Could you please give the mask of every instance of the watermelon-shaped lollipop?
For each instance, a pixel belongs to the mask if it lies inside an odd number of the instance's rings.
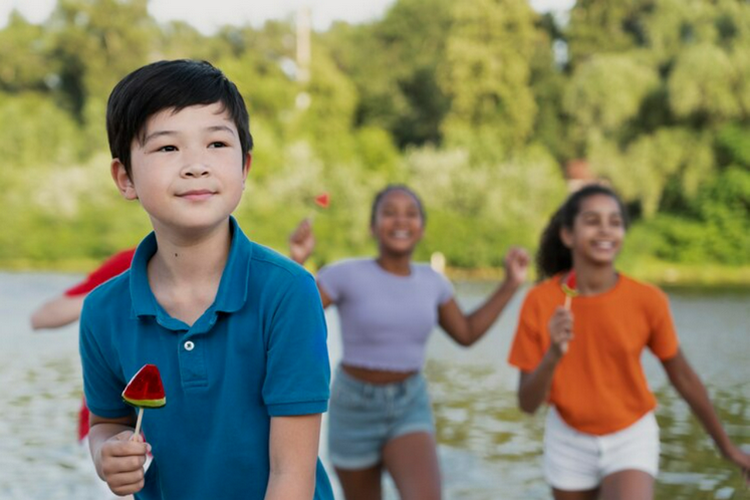
[[[325,192],[316,196],[314,200],[315,204],[321,208],[328,208],[330,202],[330,198],[329,193]]]
[[[572,299],[578,295],[575,271],[571,269],[561,286],[563,291],[565,294],[565,301],[564,305],[565,309],[570,310],[571,306]],[[568,345],[567,341],[560,346],[563,353],[567,352]]]
[[[576,297],[578,295],[576,279],[575,271],[571,269],[565,280],[563,281],[562,285],[562,289],[566,296],[565,303],[565,308],[569,310],[571,305],[572,298]]]
[[[139,435],[144,408],[160,408],[166,405],[166,398],[162,382],[158,368],[152,364],[146,364],[134,375],[122,393],[122,397],[125,402],[139,409],[134,436]]]

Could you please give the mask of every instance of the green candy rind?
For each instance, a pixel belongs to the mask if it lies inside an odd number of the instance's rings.
[[[157,408],[162,407],[166,405],[166,397],[164,398],[148,400],[133,400],[126,397],[122,397],[124,401],[129,404],[136,407]]]

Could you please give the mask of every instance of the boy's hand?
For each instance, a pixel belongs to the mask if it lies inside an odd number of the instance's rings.
[[[124,431],[107,440],[100,449],[100,475],[107,483],[112,492],[119,496],[123,496],[139,492],[144,486],[144,467],[150,447],[140,435],[133,438],[133,431]]]
[[[289,247],[290,257],[296,262],[300,264],[304,264],[311,254],[314,249],[316,243],[312,229],[312,224],[309,218],[302,220],[293,233],[289,236]]]

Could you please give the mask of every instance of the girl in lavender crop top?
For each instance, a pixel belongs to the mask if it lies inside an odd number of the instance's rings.
[[[328,452],[347,500],[373,499],[380,497],[382,469],[387,468],[403,497],[437,498],[441,496],[440,474],[434,435],[434,424],[425,381],[421,374],[429,335],[437,324],[458,343],[468,346],[480,339],[494,322],[525,278],[529,257],[522,249],[511,249],[505,258],[506,279],[481,307],[466,316],[455,302],[451,282],[426,265],[413,263],[411,257],[423,234],[426,219],[422,205],[415,193],[405,186],[387,186],[376,196],[372,206],[370,229],[379,249],[375,259],[351,259],[325,267],[318,274],[318,285],[323,306],[335,304],[339,312],[344,351],[341,365],[334,378],[329,406]],[[304,263],[316,244],[308,220],[301,223],[290,238],[290,256],[299,263]]]
[[[423,366],[427,339],[438,322],[438,309],[453,298],[453,287],[449,281],[426,264],[411,264],[411,275],[399,276],[386,271],[373,259],[351,259],[323,268],[318,274],[318,284],[337,306],[340,319],[343,347],[342,364],[378,370],[406,372],[420,371]]]

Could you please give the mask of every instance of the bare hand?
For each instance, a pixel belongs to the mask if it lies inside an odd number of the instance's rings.
[[[554,354],[560,357],[566,352],[568,343],[573,339],[573,316],[571,311],[562,306],[558,306],[549,321],[548,326],[551,342],[551,348]]]
[[[507,281],[517,286],[523,284],[526,280],[528,268],[530,261],[529,254],[523,249],[519,247],[512,247],[507,253],[504,260],[505,273]]]
[[[727,458],[734,463],[739,466],[742,475],[746,485],[750,486],[750,455],[744,452],[740,449],[733,446],[729,453],[727,454]]]
[[[312,229],[312,224],[309,218],[304,218],[299,224],[289,238],[289,249],[290,257],[296,262],[300,264],[304,264],[313,251],[316,243]]]
[[[114,436],[105,442],[100,449],[100,460],[101,476],[107,483],[112,492],[119,496],[123,496],[139,492],[144,486],[144,467],[150,447],[140,435],[133,438],[133,431],[125,431]]]

